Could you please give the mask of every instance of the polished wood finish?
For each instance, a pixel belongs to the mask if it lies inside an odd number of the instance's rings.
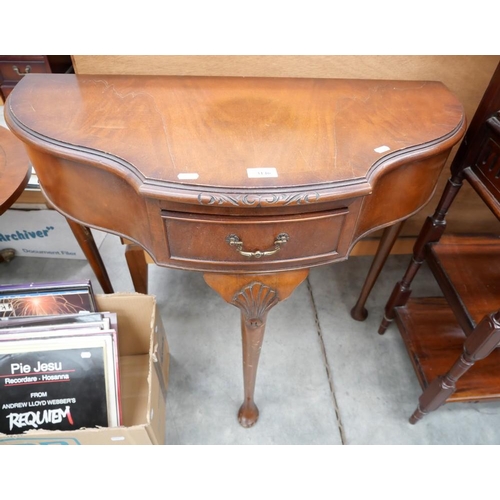
[[[0,126],[0,215],[4,213],[19,197],[23,191],[29,180],[31,172],[31,166],[23,145],[9,130],[4,127]],[[15,251],[11,248],[5,248],[0,251],[0,262],[9,262],[15,255]]]
[[[25,142],[47,199],[65,216],[82,224],[111,232],[142,246],[157,264],[175,268],[202,271],[217,291],[241,308],[234,294],[254,293],[247,288],[254,282],[270,288],[283,300],[283,282],[290,271],[303,273],[311,267],[345,260],[356,242],[371,232],[401,223],[428,202],[452,147],[461,139],[465,128],[463,107],[444,85],[437,82],[263,78],[220,78],[135,76],[33,75],[23,78],[6,102],[6,119],[14,132]],[[259,315],[256,329],[246,311],[243,320],[243,341],[250,370],[245,377],[245,402],[241,425],[251,425],[258,416],[252,394],[256,373],[255,351],[249,339],[262,339],[266,313]],[[378,259],[382,264],[390,248],[386,243]],[[273,287],[266,281],[268,275],[278,282]],[[144,269],[144,262],[136,260],[137,268]]]
[[[334,260],[346,256],[352,237],[353,225],[348,223],[349,209],[341,209],[311,214],[287,216],[247,217],[229,216],[205,216],[164,211],[162,217],[164,221],[171,260],[180,267],[187,268],[219,269],[223,266],[226,271],[241,271],[254,268],[257,261],[260,270],[273,270],[292,261],[295,267],[307,267],[326,259]],[[286,234],[288,238],[271,259],[250,259],[242,253],[248,250],[264,252],[274,248],[274,243],[278,234]],[[228,235],[234,235],[242,244],[241,253],[227,240]],[[214,241],[220,243],[215,245],[193,245],[193,235],[202,242]]]
[[[129,268],[135,291],[139,293],[148,294],[148,270],[147,266],[148,264],[146,260],[144,250],[137,243],[126,243],[125,254],[128,267]]]
[[[17,139],[14,134],[4,127],[0,127],[0,214],[4,213],[18,198],[26,186],[29,180],[31,172],[31,165],[22,142]]]
[[[279,56],[273,55],[220,56],[116,55],[73,55],[73,60],[76,74],[101,75],[185,75],[210,76],[324,78],[409,80],[427,80],[440,81],[453,91],[463,105],[467,117],[472,117],[499,60],[499,56],[403,56],[364,56],[298,55]],[[492,218],[484,205],[478,202],[474,194],[461,189],[459,202],[452,213],[447,216],[449,226],[452,230],[471,233],[487,230]],[[367,239],[358,240],[350,255],[377,255],[352,314],[354,318],[361,321],[366,318],[367,311],[364,306],[368,295],[382,268],[375,264],[385,259],[381,239],[385,239],[382,231],[376,231]],[[410,254],[425,215],[420,211],[411,216],[400,229],[399,237],[393,244],[390,254],[399,253]],[[445,184],[447,172],[443,172],[438,181],[439,189]],[[450,166],[454,153],[453,149],[445,165]],[[437,202],[439,193],[435,193],[431,199],[430,204]]]
[[[462,176],[455,175],[450,178],[436,209],[433,215],[427,218],[425,221],[420,234],[413,248],[413,255],[408,267],[401,281],[397,282],[389,299],[385,307],[385,312],[379,328],[379,334],[384,334],[388,327],[395,317],[396,312],[396,308],[404,306],[408,300],[411,294],[411,284],[416,275],[425,261],[427,251],[431,244],[437,243],[445,231],[446,225],[445,217],[448,210],[455,197],[462,186]]]
[[[464,107],[468,122],[472,118],[500,59],[499,55],[238,55],[234,56],[228,55],[72,55],[75,73],[91,75],[177,75],[258,77],[370,79],[401,80],[420,80],[441,81],[455,94]],[[484,233],[495,219],[467,186],[461,191],[453,211],[446,217],[450,231],[464,233]],[[408,245],[409,240],[416,239],[427,213],[420,211],[406,221],[394,248],[410,255],[413,242]],[[429,202],[431,207],[435,206],[448,177],[449,167],[456,151],[453,149],[438,182],[438,189]],[[369,246],[361,239],[354,250],[373,255],[377,247],[372,241]],[[370,240],[380,239],[381,231],[370,234]]]
[[[351,313],[352,318],[359,321],[363,321],[368,317],[368,312],[365,305],[371,291],[388,257],[403,226],[404,220],[386,228],[383,233],[380,241],[379,246],[372,263],[355,306],[352,308]]]
[[[114,292],[110,279],[95,242],[91,230],[87,227],[68,218],[67,221],[70,228],[78,243],[82,249],[102,288],[104,293],[108,294]]]
[[[223,299],[240,309],[241,313],[243,357],[244,401],[238,413],[238,420],[242,426],[248,428],[255,424],[259,415],[259,411],[254,401],[254,394],[257,369],[266,325],[267,315],[270,309],[288,298],[298,285],[308,277],[308,269],[275,274],[250,276],[244,275],[226,275],[206,273],[203,277],[209,286],[220,294]]]
[[[20,200],[28,183],[32,170],[30,161],[23,143],[9,130],[4,127],[0,127],[0,214],[2,214],[16,202]],[[113,293],[113,289],[105,266],[99,253],[92,234],[88,228],[70,219],[67,219],[71,230],[93,269],[104,293]],[[0,262],[12,260],[15,255],[14,249],[2,249],[0,256]]]
[[[465,335],[469,335],[478,323],[486,316],[500,307],[500,267],[498,263],[499,257],[500,243],[498,235],[449,235],[445,234],[437,245],[430,245],[426,260],[446,296]]]
[[[416,297],[409,300],[406,307],[398,309],[396,319],[418,379],[423,390],[427,389],[432,383],[437,384],[436,380],[442,381],[446,375],[463,354],[464,344],[470,337],[466,337],[447,301],[442,297]],[[475,364],[468,373],[454,382],[454,390],[446,394],[445,401],[440,401],[438,407],[445,402],[471,402],[490,401],[500,399],[500,376],[498,368],[500,361],[500,350],[495,350],[490,356]]]
[[[500,274],[500,240],[497,232],[487,236],[443,236],[446,228],[446,215],[466,180],[489,210],[500,220],[500,68],[499,64],[462,142],[452,165],[450,178],[433,215],[427,218],[415,245],[412,259],[401,281],[396,284],[386,306],[379,333],[383,334],[394,317],[398,317],[398,323],[420,379],[423,359],[435,370],[432,382],[423,384],[424,391],[419,400],[419,406],[410,419],[411,424],[418,422],[425,414],[438,408],[446,402],[455,400],[461,382],[475,362],[491,355],[500,340],[500,297],[498,285]],[[412,283],[424,261],[428,264],[443,292],[445,299],[438,307],[420,301],[418,309],[410,300]],[[474,383],[460,400],[475,401],[482,398],[497,399],[500,375],[496,369],[491,373],[476,370]],[[457,357],[447,329],[453,337],[460,336],[461,354]],[[413,346],[418,344],[420,351],[431,350],[427,358],[415,355]],[[443,356],[447,356],[447,367],[442,361]],[[453,353],[450,361],[447,350]]]
[[[462,187],[465,179],[470,184],[481,200],[498,219],[500,215],[500,157],[498,144],[500,140],[500,63],[495,72],[454,159],[451,169],[451,175],[446,185],[433,215],[427,218],[421,230],[413,251],[413,257],[402,280],[397,283],[385,307],[385,314],[379,329],[379,333],[383,334],[394,317],[395,308],[404,306],[411,293],[411,283],[425,260],[430,245],[438,243],[445,230],[447,213]]]
[[[496,349],[500,341],[500,311],[486,315],[483,319],[474,329],[470,336],[465,340],[461,354],[446,374],[435,379],[425,391],[419,399],[418,407],[410,418],[410,423],[415,424],[428,413],[436,409],[448,399],[451,395],[455,393],[457,381],[463,377],[474,365],[478,361],[486,358]],[[483,388],[486,380],[482,371],[483,378],[481,380]],[[493,383],[498,382],[498,377],[494,377]],[[498,364],[494,367],[496,374],[498,369]],[[477,393],[472,397],[477,398]]]

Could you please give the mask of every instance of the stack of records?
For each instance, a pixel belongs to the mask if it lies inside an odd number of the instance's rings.
[[[58,430],[73,430],[84,428],[121,426],[120,385],[118,363],[117,334],[117,320],[116,313],[96,311],[95,301],[90,282],[64,282],[60,283],[33,283],[26,285],[0,286],[0,434],[18,434],[33,429]]]
[[[0,318],[5,319],[15,317],[70,314],[84,312],[93,312],[97,310],[93,290],[90,281],[68,281],[64,282],[36,283],[0,286]]]

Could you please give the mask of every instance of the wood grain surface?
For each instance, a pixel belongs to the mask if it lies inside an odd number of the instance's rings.
[[[23,144],[14,134],[4,127],[0,126],[0,214],[5,212],[19,197],[23,191],[29,179],[31,171],[30,163]]]
[[[499,61],[500,57],[491,55],[381,55],[377,56],[299,55],[249,55],[245,56],[181,55],[118,55],[72,55],[75,73],[96,74],[202,75],[223,76],[265,76],[288,77],[385,79],[441,81],[456,95],[464,107],[467,119],[471,119]],[[487,232],[495,222],[494,218],[474,194],[469,186],[464,186],[459,195],[454,208],[448,217],[448,226],[450,231],[461,233]],[[417,235],[426,216],[431,214],[438,201],[438,194],[435,194],[424,209],[409,219],[402,229],[400,238],[411,238]],[[439,179],[436,192],[441,193],[449,174],[448,169],[455,152],[455,147]],[[370,252],[371,245],[365,245],[361,241],[358,245],[360,253]],[[398,244],[398,249],[410,248],[412,244]]]

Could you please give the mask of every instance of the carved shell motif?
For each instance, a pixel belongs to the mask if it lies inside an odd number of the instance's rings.
[[[252,282],[244,288],[233,297],[232,304],[240,308],[244,316],[246,324],[251,328],[255,329],[263,325],[265,316],[269,310],[279,302],[277,291],[270,287],[259,282]]]

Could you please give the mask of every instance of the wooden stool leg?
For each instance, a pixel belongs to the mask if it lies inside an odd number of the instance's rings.
[[[136,292],[146,294],[148,293],[148,265],[144,254],[144,250],[138,244],[132,243],[126,245],[125,251],[125,255],[127,263],[134,287]]]
[[[293,291],[308,276],[308,270],[301,270],[265,275],[228,275],[205,273],[204,278],[208,285],[223,297],[229,303],[239,308],[241,313],[243,357],[244,399],[238,413],[239,423],[246,428],[253,426],[258,421],[259,411],[254,401],[254,396],[257,368],[263,340],[268,311],[273,307],[290,296]]]
[[[486,357],[496,348],[500,341],[500,311],[486,316],[481,321],[467,338],[464,344],[463,351],[461,355],[446,375],[438,377],[432,381],[420,397],[418,406],[410,419],[410,424],[415,424],[428,413],[437,409],[455,392],[457,380],[472,367],[476,361],[480,360]]]
[[[379,334],[384,334],[386,330],[393,320],[395,316],[395,308],[404,306],[407,302],[411,294],[411,284],[418,271],[425,260],[426,249],[428,244],[438,242],[445,230],[446,226],[445,216],[452,202],[458,193],[462,185],[462,177],[457,175],[449,179],[434,214],[426,219],[415,244],[413,250],[413,256],[411,261],[402,280],[396,284],[390,297],[385,307],[385,312],[378,331]]]
[[[69,226],[73,233],[78,243],[85,255],[101,286],[105,294],[113,293],[113,289],[108,274],[96,245],[92,234],[89,228],[73,221],[74,220],[67,219]]]
[[[352,318],[358,321],[363,321],[368,317],[368,312],[365,307],[366,301],[383,267],[398,236],[403,226],[405,221],[402,221],[386,228],[383,233],[375,256],[373,260],[357,302],[351,311]]]

